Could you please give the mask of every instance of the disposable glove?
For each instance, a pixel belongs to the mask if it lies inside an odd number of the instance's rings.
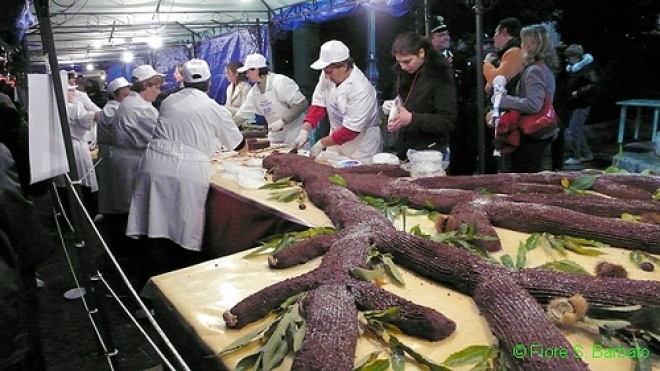
[[[382,105],[382,110],[385,115],[389,115],[390,111],[394,105],[394,100],[385,100]]]
[[[301,129],[294,143],[296,149],[302,148],[307,142],[309,138],[309,131],[304,129]]]
[[[283,123],[285,122],[281,119],[269,124],[268,125],[268,130],[273,132],[277,132],[282,130],[285,123]]]
[[[318,157],[321,152],[325,149],[325,147],[321,141],[319,139],[312,147],[310,151],[310,157],[314,158]]]

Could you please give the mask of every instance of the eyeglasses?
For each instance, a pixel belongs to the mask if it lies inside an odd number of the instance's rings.
[[[345,66],[345,63],[332,63],[323,69],[324,73],[329,74],[333,72],[335,70],[343,66]]]

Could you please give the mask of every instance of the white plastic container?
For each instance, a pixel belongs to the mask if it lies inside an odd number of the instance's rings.
[[[410,161],[410,173],[413,178],[428,177],[442,176],[446,175],[445,170],[448,163],[443,160],[444,156],[442,152],[434,150],[417,150],[411,149],[407,151],[407,156]]]

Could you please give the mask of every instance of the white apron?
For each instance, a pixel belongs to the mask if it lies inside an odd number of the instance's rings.
[[[113,146],[110,155],[112,159],[109,164],[113,167],[111,173],[115,175],[113,182],[113,208],[116,213],[127,214],[129,210],[131,200],[135,186],[135,180],[145,149],[136,149]]]
[[[81,179],[81,184],[85,186],[90,187],[92,192],[97,192],[99,189],[95,171],[88,144],[86,140],[77,138],[72,135],[72,143],[78,175]]]
[[[281,119],[287,110],[284,104],[280,103],[273,92],[267,90],[263,95],[259,92],[257,87],[253,97],[254,102],[253,102],[257,112],[264,117],[269,124]],[[270,144],[293,144],[295,141],[299,133],[302,126],[302,115],[301,115],[293,121],[284,125],[282,130],[277,132],[268,131],[268,137]]]
[[[365,129],[355,138],[343,144],[329,147],[325,150],[330,151],[349,158],[359,160],[365,162],[370,162],[374,154],[382,151],[381,129],[377,126],[373,126]],[[326,109],[330,124],[330,135],[342,128],[343,116],[342,110],[339,103],[331,93],[326,99]]]
[[[130,237],[147,236],[151,238],[167,238],[188,250],[201,251],[205,219],[205,205],[210,183],[210,157],[198,149],[174,141],[155,139],[149,143],[136,178],[136,184],[131,203],[126,233]]]

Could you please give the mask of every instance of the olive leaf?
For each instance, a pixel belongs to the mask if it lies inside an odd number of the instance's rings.
[[[512,257],[510,255],[506,254],[505,254],[500,257],[500,258],[502,265],[507,268],[511,269],[515,269],[515,267],[516,267]]]
[[[643,256],[640,251],[636,250],[635,251],[631,251],[629,254],[629,258],[638,268],[643,262]]]
[[[422,231],[420,226],[418,225],[416,225],[412,227],[409,232],[410,234],[414,235],[428,239],[432,236]]]
[[[493,349],[491,346],[481,345],[472,345],[450,355],[443,363],[443,365],[452,366],[459,366],[464,364],[473,363],[481,361],[487,360],[492,357]]]
[[[584,175],[579,178],[571,182],[566,178],[561,179],[561,184],[564,188],[565,193],[583,193],[592,187],[598,176],[592,175]]]
[[[354,277],[366,281],[372,281],[380,278],[385,275],[385,269],[381,267],[371,270],[358,267],[350,269],[350,274]]]
[[[564,259],[565,260],[554,261],[546,263],[538,267],[539,268],[547,270],[552,270],[569,273],[585,275],[590,275],[590,273],[577,263],[570,260]]]
[[[380,351],[374,351],[360,359],[355,365],[353,371],[357,371],[359,370],[368,363],[371,362],[375,361],[380,353],[383,353]]]
[[[391,361],[391,366],[393,371],[404,371],[405,369],[405,355],[402,349],[398,347],[394,347],[392,350],[392,355],[390,359]]]
[[[400,309],[397,305],[384,310],[367,310],[361,312],[367,321],[373,320],[377,320],[386,322],[390,322],[396,320],[400,313]]]
[[[629,214],[630,213],[624,213],[621,215],[621,219],[624,221],[639,223],[641,219],[641,216]]]
[[[630,173],[625,169],[623,169],[616,166],[608,166],[603,172],[606,174],[628,173]]]
[[[651,361],[650,357],[646,357],[638,356],[636,357],[632,356],[633,360],[635,363],[635,371],[652,371],[653,367],[652,361]],[[642,339],[637,338],[632,341],[631,346],[636,349],[648,349],[648,344]]]
[[[525,243],[520,242],[519,245],[516,256],[516,259],[515,268],[519,269],[525,267],[527,261],[526,259],[526,255],[528,250],[527,248],[527,244]]]
[[[291,177],[286,177],[271,183],[268,183],[260,187],[259,189],[277,189],[286,188],[291,186],[295,184],[296,183],[291,181]]]
[[[303,194],[303,190],[300,188],[295,188],[297,189],[292,189],[278,192],[274,192],[270,193],[268,199],[274,200],[287,203],[292,201],[298,198]]]
[[[389,339],[389,343],[394,347],[400,348],[403,351],[416,361],[421,364],[427,367],[431,371],[451,371],[451,369],[441,365],[439,365],[430,360],[409,347],[400,342],[396,337],[390,335]]]
[[[253,370],[253,368],[256,364],[260,358],[260,354],[256,353],[248,356],[244,358],[239,361],[235,368],[235,371],[246,371]]]
[[[353,370],[362,371],[383,371],[387,370],[390,366],[390,361],[386,359],[377,359],[369,362],[360,368],[359,369],[355,369]]]
[[[347,185],[347,183],[345,179],[341,176],[337,174],[335,174],[329,177],[330,182],[334,184],[342,187],[346,187]]]
[[[383,256],[382,258],[387,274],[393,279],[395,283],[401,286],[405,285],[405,282],[401,274],[396,265],[393,261],[389,256]]]
[[[592,240],[562,235],[554,235],[547,233],[541,233],[538,238],[542,245],[557,251],[564,256],[567,256],[567,251],[571,251],[577,254],[587,256],[598,256],[603,255],[606,253],[591,248],[609,247],[608,245]]]
[[[296,243],[311,237],[322,235],[333,234],[336,230],[332,227],[317,227],[313,228],[310,228],[306,230],[297,232],[289,232],[282,234],[272,236],[261,242],[259,246],[249,253],[242,257],[243,259],[247,259],[267,253],[272,254],[284,249]]]
[[[255,340],[267,329],[272,325],[269,323],[258,328],[242,336],[229,344],[217,353],[217,356],[221,356],[232,352],[241,348]]]

